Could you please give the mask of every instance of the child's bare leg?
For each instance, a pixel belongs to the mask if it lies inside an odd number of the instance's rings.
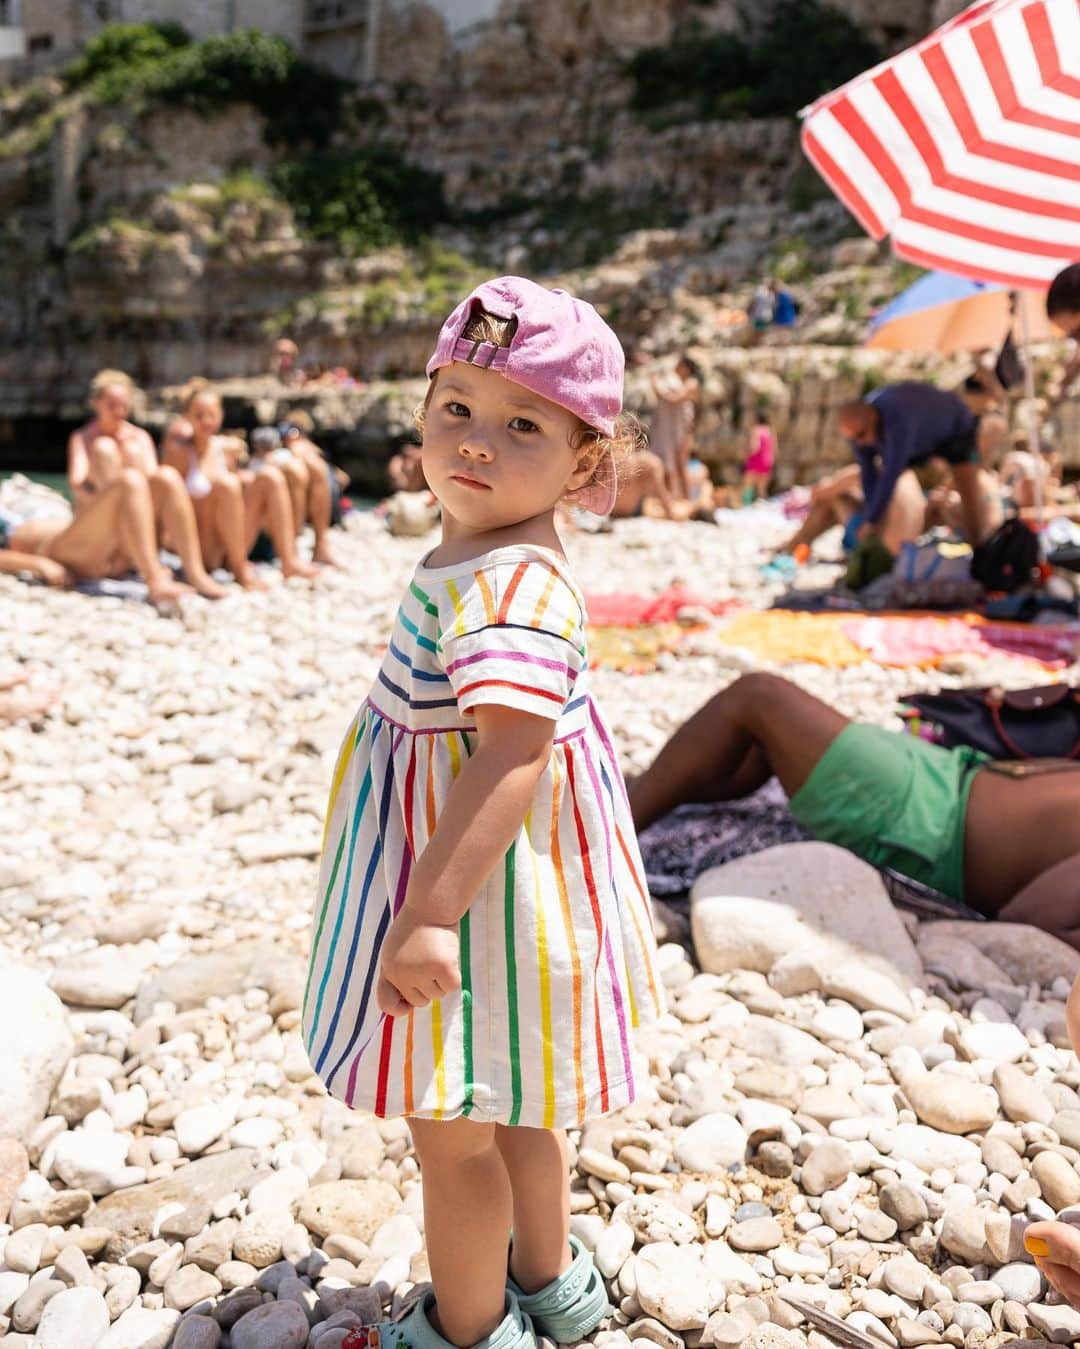
[[[495,1126],[459,1118],[450,1121],[408,1120],[422,1171],[426,1244],[436,1302],[432,1322],[443,1337],[464,1349],[488,1335],[505,1316],[505,1285],[512,1212],[512,1198],[507,1169],[495,1141]]]
[[[508,1173],[513,1199],[513,1243],[510,1268],[511,1277],[525,1293],[532,1293],[544,1288],[568,1268],[572,1259],[569,1242],[570,1196],[565,1131],[495,1125],[495,1141]]]
[[[297,555],[292,503],[283,474],[274,465],[263,469],[252,479],[244,483],[247,551],[251,549],[260,530],[264,530],[269,535],[282,565],[282,572],[286,577],[297,576],[312,578],[318,575],[318,567],[302,561]]]
[[[161,466],[149,479],[156,520],[167,543],[180,557],[186,579],[203,596],[213,599],[222,598],[228,592],[210,577],[204,565],[194,507],[179,473],[171,467]]]

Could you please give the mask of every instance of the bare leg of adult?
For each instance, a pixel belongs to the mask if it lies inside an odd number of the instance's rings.
[[[900,554],[903,544],[917,538],[925,530],[927,507],[926,498],[915,472],[908,470],[901,474],[897,480],[893,493],[881,522],[879,533],[881,540],[895,557]]]
[[[190,592],[190,587],[177,582],[159,560],[151,494],[147,479],[135,469],[123,469],[118,480],[98,494],[97,499],[49,544],[48,555],[79,577],[100,580],[108,575],[119,548],[147,584],[152,602],[168,601]]]
[[[967,462],[952,465],[953,482],[960,498],[965,537],[973,548],[984,542],[991,532],[991,503],[985,491],[979,463]]]
[[[149,479],[155,515],[161,537],[166,540],[166,545],[179,555],[186,579],[200,595],[210,599],[219,599],[228,594],[227,590],[212,579],[205,568],[194,508],[183,481],[176,470],[162,465]]]
[[[409,1122],[424,1181],[423,1191],[426,1243],[436,1301],[434,1319],[442,1336],[457,1346],[470,1346],[490,1333],[503,1318],[505,1310],[505,1282],[512,1215],[511,1188],[504,1161],[494,1141],[494,1126],[460,1118],[438,1121],[413,1118]]]
[[[295,455],[278,466],[288,488],[292,509],[294,532],[298,536],[302,529],[307,517],[307,501],[311,475],[307,462]]]
[[[798,531],[787,541],[779,551],[784,552],[792,552],[797,547],[804,545],[808,547],[818,538],[838,523],[846,523],[846,517],[841,517],[841,499],[829,499],[812,503],[809,511]]]
[[[243,483],[247,546],[249,553],[260,531],[267,533],[281,562],[283,574],[286,578],[296,576],[312,579],[318,575],[318,565],[301,561],[297,552],[291,501],[284,477],[276,467],[263,468],[257,475]]]
[[[337,566],[338,562],[330,546],[328,537],[332,518],[332,496],[329,479],[325,466],[313,464],[310,468],[310,477],[307,500],[307,513],[313,529],[313,561],[323,565]]]
[[[689,463],[691,448],[690,438],[686,438],[680,445],[676,452],[675,459],[674,479],[675,483],[675,495],[682,500],[690,500]]]
[[[210,495],[201,502],[196,512],[200,530],[200,538],[204,556],[213,567],[222,556],[226,566],[243,589],[264,590],[268,588],[248,558],[247,527],[243,486],[238,476],[231,475],[215,482]]]
[[[742,787],[762,785],[758,779],[765,767],[775,774],[790,797],[799,790],[831,742],[848,723],[848,718],[788,681],[772,675],[757,673],[744,676],[708,701],[674,734],[645,773],[627,783],[634,823],[639,831],[680,804],[731,799],[731,787],[739,773]],[[754,749],[761,751],[755,772],[743,767]]]

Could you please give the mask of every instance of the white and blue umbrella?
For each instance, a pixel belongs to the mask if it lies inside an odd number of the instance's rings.
[[[876,314],[871,321],[867,345],[874,348],[945,353],[999,347],[1015,326],[1019,331],[1014,335],[1033,341],[1048,340],[1055,335],[1046,317],[1044,293],[1029,290],[1015,291],[999,283],[979,281],[941,271],[932,271],[921,277]],[[1027,319],[1027,333],[1023,333],[1023,318]]]

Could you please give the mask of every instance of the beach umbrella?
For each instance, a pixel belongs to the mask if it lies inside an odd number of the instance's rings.
[[[1000,346],[1007,335],[1026,326],[1031,341],[1042,341],[1056,336],[1046,314],[1044,293],[1030,290],[1012,291],[1004,286],[937,271],[925,274],[879,311],[869,322],[868,348],[946,353]]]
[[[873,238],[889,236],[896,254],[920,265],[1018,289],[1045,290],[1060,270],[1080,257],[1080,0],[979,0],[918,43],[845,84],[803,110],[802,144],[808,158]],[[1025,361],[1025,389],[1032,444],[1038,444],[1031,362]],[[1020,306],[1021,341],[1028,346],[1027,306]],[[1036,477],[1036,503],[1041,520],[1041,485]]]
[[[1045,290],[1059,270],[1080,258],[1080,0],[980,0],[915,45],[852,80],[803,110],[802,144],[807,155],[837,195],[874,238],[890,236],[895,253],[923,266],[1011,287]]]

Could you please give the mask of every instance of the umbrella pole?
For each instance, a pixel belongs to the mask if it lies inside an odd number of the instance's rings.
[[[1023,350],[1024,392],[1027,410],[1026,414],[1027,428],[1035,463],[1034,496],[1037,528],[1040,532],[1044,523],[1043,460],[1039,437],[1039,421],[1035,398],[1035,386],[1030,345],[1030,325],[1026,297],[1022,294],[1017,295],[1021,321],[1021,337]]]

